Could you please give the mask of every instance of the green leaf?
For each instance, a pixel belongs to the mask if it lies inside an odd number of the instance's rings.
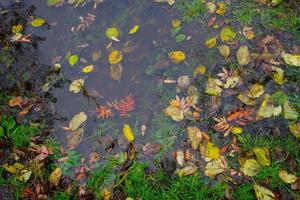
[[[45,20],[41,18],[38,18],[34,19],[32,22],[31,20],[31,25],[34,27],[38,27],[42,26],[45,22]]]
[[[77,55],[72,55],[69,59],[69,63],[72,67],[73,66],[77,63],[79,58],[78,57]]]
[[[283,91],[279,90],[280,91],[277,91],[271,95],[272,100],[277,103],[281,105],[283,105],[286,99],[287,99],[286,95]]]
[[[0,127],[0,138],[4,136],[4,131],[2,127]]]
[[[48,0],[47,3],[48,6],[54,6],[62,2],[60,1],[62,0]]]
[[[171,36],[174,37],[175,37],[177,33],[181,30],[181,26],[178,27],[171,30]]]
[[[186,38],[186,35],[184,34],[181,34],[177,35],[175,39],[177,43],[183,42]]]

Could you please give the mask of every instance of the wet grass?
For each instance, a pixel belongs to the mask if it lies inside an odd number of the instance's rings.
[[[205,5],[203,1],[201,0],[187,0],[189,1],[184,0],[182,1],[180,1],[177,5],[178,10],[181,12],[183,20],[187,22],[189,22],[199,17],[205,13]]]

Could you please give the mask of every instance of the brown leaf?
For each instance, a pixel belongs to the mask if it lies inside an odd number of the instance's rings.
[[[9,100],[8,104],[10,107],[14,107],[20,105],[23,101],[22,97],[20,96],[16,96],[18,97],[15,97]]]
[[[68,136],[67,138],[68,140],[68,148],[73,149],[77,147],[81,142],[83,136],[84,130],[83,128],[80,128],[76,130],[71,132]]]
[[[62,172],[61,168],[57,167],[51,174],[49,177],[49,182],[51,186],[58,186],[59,182],[61,178]]]

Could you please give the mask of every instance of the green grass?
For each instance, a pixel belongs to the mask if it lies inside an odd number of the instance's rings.
[[[253,184],[247,183],[243,184],[238,186],[234,189],[232,194],[233,198],[233,199],[248,200],[256,200],[256,199],[253,188]]]
[[[203,1],[204,0],[182,0],[184,1],[180,1],[177,5],[178,10],[181,12],[183,20],[187,22],[189,22],[199,17],[205,13],[205,5]]]

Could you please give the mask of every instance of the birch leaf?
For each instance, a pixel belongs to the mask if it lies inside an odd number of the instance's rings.
[[[232,27],[226,26],[228,27],[223,27],[221,31],[220,36],[221,40],[226,43],[226,42],[230,42],[231,41],[236,37],[236,33],[233,31]]]
[[[72,132],[73,131],[77,129],[87,120],[87,115],[83,112],[81,112],[73,116],[70,122],[69,123],[69,128]]]
[[[260,166],[258,162],[256,160],[252,159],[247,159],[241,168],[241,171],[246,175],[250,177],[254,176],[258,174],[260,170]]]
[[[185,60],[185,53],[182,51],[173,51],[169,53],[169,58],[175,63],[179,63]]]
[[[224,44],[218,47],[220,55],[222,55],[225,59],[228,58],[229,54],[230,56],[230,47],[228,45]]]
[[[118,64],[121,60],[122,62],[123,56],[123,55],[122,51],[121,51],[116,50],[112,51],[109,55],[108,59],[110,64],[113,65]]]
[[[207,39],[205,43],[205,45],[209,48],[211,48],[215,46],[217,41],[217,38],[216,37],[212,37],[214,38]]]
[[[111,27],[106,30],[106,34],[107,38],[112,39],[114,40],[118,38],[119,34],[119,32],[118,28],[114,27]]]
[[[92,65],[88,65],[86,66],[82,69],[83,74],[84,73],[89,73],[93,71],[94,70],[94,66]]]
[[[69,63],[72,67],[73,66],[78,62],[79,57],[76,55],[71,55],[69,59]]]
[[[75,80],[70,84],[69,89],[70,92],[77,93],[81,91],[84,85],[84,79],[78,79],[76,80]]]
[[[283,58],[286,64],[293,66],[295,66],[300,67],[300,54],[289,54],[287,53],[283,55]]]
[[[34,27],[39,27],[43,25],[44,23],[45,25],[45,20],[41,18],[38,18],[34,19],[32,22],[31,20],[31,25]]]
[[[130,126],[128,125],[130,124],[124,124],[123,127],[123,136],[130,142],[134,141],[135,138]]]
[[[240,47],[237,53],[237,58],[240,65],[247,65],[250,61],[250,53],[248,47],[245,45],[244,45]]]

